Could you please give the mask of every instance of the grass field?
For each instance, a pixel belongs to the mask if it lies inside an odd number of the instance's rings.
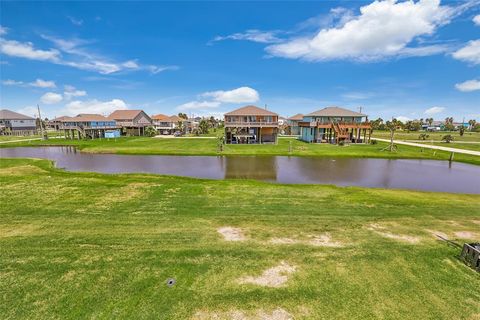
[[[41,135],[20,136],[6,135],[0,135],[0,142],[4,141],[8,141],[23,140],[34,139],[41,138]],[[53,137],[60,136],[61,134],[61,132],[53,131],[48,131],[47,133],[49,137]]]
[[[276,185],[250,181],[216,181],[148,175],[106,175],[87,173],[70,173],[52,168],[51,163],[41,160],[1,159],[0,164],[0,312],[2,319],[75,319],[84,318],[147,319],[244,319],[248,316],[265,319],[364,319],[371,318],[394,319],[480,319],[480,276],[457,259],[460,250],[436,239],[431,232],[441,233],[461,243],[480,238],[479,196],[310,185]],[[217,229],[222,227],[232,227],[245,237],[240,241],[226,241]],[[272,267],[284,268],[284,274],[262,273]],[[165,285],[168,278],[177,280],[173,288]]]
[[[442,137],[448,134],[452,135],[454,137],[454,141],[465,141],[480,142],[480,132],[471,132],[465,131],[463,136],[459,135],[458,131],[454,132],[426,132],[422,131],[420,132],[416,132],[396,131],[394,137],[395,140],[402,140],[406,141],[419,140],[419,134],[425,133],[429,135],[427,142],[432,140],[435,141],[440,142],[442,141]],[[390,139],[390,131],[383,131],[375,130],[372,136],[379,138]]]
[[[347,146],[340,146],[328,144],[310,144],[291,138],[280,138],[277,145],[224,145],[224,151],[218,152],[218,139],[170,138],[172,139],[140,137],[127,137],[113,140],[102,139],[92,140],[76,140],[54,139],[43,141],[20,142],[0,145],[0,147],[51,145],[73,145],[84,152],[101,153],[136,154],[192,155],[282,155],[324,157],[354,157],[387,158],[403,158],[426,159],[448,160],[450,154],[446,152],[400,145],[397,152],[381,151],[388,144],[380,142],[376,145],[354,144]],[[454,160],[458,161],[480,165],[480,157],[471,155],[456,154]]]

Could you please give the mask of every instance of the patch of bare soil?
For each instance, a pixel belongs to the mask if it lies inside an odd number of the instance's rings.
[[[0,238],[5,237],[23,236],[27,236],[35,233],[39,228],[39,226],[32,225],[28,225],[12,226],[14,225],[4,226],[0,225]]]
[[[47,171],[36,166],[30,165],[24,165],[20,166],[3,168],[0,169],[0,175],[24,175],[42,173],[48,172]]]
[[[335,241],[333,241],[330,235],[331,234],[326,233],[325,234],[318,236],[314,236],[312,240],[309,241],[309,245],[310,244],[314,246],[333,247],[342,247],[343,245],[342,243]]]
[[[277,308],[271,312],[267,312],[263,310],[258,310],[253,313],[247,313],[239,310],[235,310],[226,312],[206,312],[200,311],[195,314],[192,319],[199,320],[228,320],[226,319],[233,320],[291,320],[295,318],[282,308]]]
[[[219,233],[223,236],[225,241],[243,241],[247,239],[240,228],[230,227],[222,227],[217,229],[218,234]]]
[[[286,238],[271,238],[269,242],[273,244],[295,244],[300,243],[300,241],[296,239]]]
[[[425,230],[428,232],[436,239],[441,239],[438,237],[441,237],[448,240],[449,238],[449,237],[446,233],[434,230]]]
[[[252,284],[269,287],[281,287],[286,283],[288,279],[288,275],[296,271],[296,267],[290,265],[286,262],[282,261],[279,265],[266,270],[258,277],[248,276],[239,279],[238,282],[241,284]]]
[[[455,236],[459,238],[466,239],[471,239],[475,238],[475,234],[474,232],[466,231],[457,231],[459,232],[455,232]]]
[[[420,242],[420,238],[419,237],[404,235],[396,234],[389,232],[386,231],[389,230],[385,227],[377,224],[370,224],[370,225],[367,229],[372,231],[383,237],[408,243],[413,244]]]

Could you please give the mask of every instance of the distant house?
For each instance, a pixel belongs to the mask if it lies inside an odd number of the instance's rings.
[[[120,127],[114,122],[116,121],[98,114],[80,114],[74,117],[63,117],[59,120],[60,124],[59,129],[64,131],[65,137],[71,139],[92,138],[99,138],[116,136],[120,136]]]
[[[5,109],[1,109],[0,112],[0,135],[13,135],[17,136],[26,135],[32,135],[37,133],[36,123],[36,119],[22,114]]]
[[[142,110],[117,110],[110,114],[109,118],[116,121],[117,125],[122,127],[123,133],[128,136],[139,136],[144,135],[145,127],[152,126],[152,119]]]
[[[179,121],[184,120],[179,117],[175,115],[173,116],[169,116],[162,114],[159,114],[152,116],[152,121],[155,128],[159,134],[168,135],[172,135],[175,131],[179,130],[178,123]]]
[[[301,140],[308,142],[325,143],[338,143],[341,141],[345,141],[358,143],[370,141],[371,131],[371,125],[367,119],[367,115],[361,113],[338,107],[329,107],[313,112],[304,116],[302,121],[299,124],[301,136]]]
[[[270,143],[276,143],[279,129],[278,118],[278,114],[255,106],[246,106],[224,114],[225,138],[227,144],[247,144]]]
[[[61,125],[61,121],[66,118],[68,117],[64,116],[61,116],[59,117],[55,117],[55,118],[48,121],[47,122],[46,124],[47,128],[53,129],[58,131]]]
[[[299,122],[304,120],[303,119],[304,115],[299,113],[292,116],[287,119],[287,123],[290,129],[290,134],[293,135],[300,135],[300,131]]]

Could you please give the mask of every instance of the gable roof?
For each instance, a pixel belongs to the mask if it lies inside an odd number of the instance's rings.
[[[327,107],[320,110],[315,111],[306,115],[307,116],[315,116],[334,117],[366,117],[367,115],[346,109],[338,107]]]
[[[296,114],[288,118],[288,120],[295,120],[293,121],[299,120],[303,120],[304,115],[299,113],[297,114]]]
[[[62,117],[64,118],[58,121],[62,122],[81,122],[100,121],[112,121],[112,119],[111,119],[99,114],[80,114],[74,117]]]
[[[0,110],[0,119],[15,120],[34,120],[36,119],[10,110],[5,109],[1,109],[3,110]]]
[[[176,115],[171,115],[173,116],[170,116],[168,120],[171,122],[174,122],[185,121],[185,119],[181,118],[180,117]]]
[[[165,120],[170,117],[164,114],[158,114],[156,115],[151,116],[151,119],[156,120]]]
[[[256,106],[250,105],[232,111],[224,114],[226,115],[224,116],[278,116],[278,114],[265,109],[260,108]]]
[[[143,112],[143,110],[116,110],[110,114],[109,117],[109,118],[117,120],[132,120],[136,118],[139,114]]]

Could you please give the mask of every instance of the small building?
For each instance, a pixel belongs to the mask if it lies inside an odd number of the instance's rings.
[[[118,126],[122,127],[123,134],[130,136],[140,136],[144,135],[145,128],[152,125],[152,119],[142,110],[117,110],[110,114],[109,118],[115,121]]]
[[[16,112],[5,109],[1,109],[0,112],[0,135],[11,135],[18,136],[29,135],[33,135],[37,133],[36,119]]]
[[[107,131],[109,136],[120,136],[120,127],[114,122],[116,121],[98,114],[80,114],[74,117],[63,117],[60,121],[61,124],[59,129],[64,131],[65,137],[71,139],[92,138],[102,138],[107,136]],[[115,131],[117,133],[111,133]]]
[[[186,120],[176,115],[169,116],[161,114],[152,116],[152,121],[155,128],[159,134],[165,135],[169,135],[173,134],[178,131],[181,131],[185,128],[182,128]],[[182,125],[179,124],[182,123]]]
[[[303,121],[303,119],[304,115],[299,113],[288,118],[287,120],[288,128],[289,126],[290,135],[300,135],[300,131],[299,122]]]
[[[55,118],[48,121],[47,121],[46,125],[48,129],[59,130],[60,127],[63,119],[68,117],[64,116],[61,116],[59,117],[55,117]]]
[[[279,126],[278,121],[278,114],[265,109],[250,105],[235,110],[227,113],[224,115],[225,137],[225,142],[228,144],[250,144],[273,143],[277,143]]]
[[[335,143],[344,142],[365,143],[369,142],[372,130],[371,125],[368,121],[367,115],[361,113],[338,107],[326,107],[326,108],[313,112],[304,116],[302,121],[299,124],[301,136],[300,139],[307,142],[324,143]]]

